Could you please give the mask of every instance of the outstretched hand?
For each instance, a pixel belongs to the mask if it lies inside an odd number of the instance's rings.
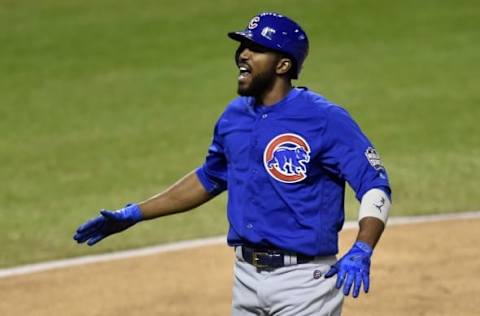
[[[368,293],[370,280],[369,281],[370,265],[371,261],[370,261],[373,251],[372,247],[366,243],[359,241],[357,241],[347,253],[326,273],[325,278],[329,278],[338,273],[336,285],[337,289],[339,289],[343,286],[343,292],[345,296],[348,296],[353,284],[353,290],[352,295],[354,298],[358,297],[362,283],[363,283],[363,288],[365,293]]]
[[[102,210],[99,216],[89,220],[80,226],[77,230],[73,238],[75,240],[79,243],[87,242],[90,247],[106,237],[112,234],[120,232],[132,226],[142,220],[142,214],[138,204],[128,204],[126,207],[115,211]]]

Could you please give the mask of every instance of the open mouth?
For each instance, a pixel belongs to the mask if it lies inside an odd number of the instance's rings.
[[[239,70],[239,75],[238,79],[241,80],[246,79],[251,73],[251,71],[248,65],[244,64],[241,64],[238,66]]]

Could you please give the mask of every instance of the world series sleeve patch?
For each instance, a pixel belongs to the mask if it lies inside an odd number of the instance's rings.
[[[379,170],[383,170],[384,168],[383,162],[382,161],[380,157],[375,148],[371,147],[368,147],[365,152],[365,156],[366,156],[370,164],[374,169]]]

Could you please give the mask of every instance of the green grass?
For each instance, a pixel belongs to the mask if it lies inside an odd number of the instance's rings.
[[[412,1],[390,2],[369,0],[309,1],[183,1],[20,1],[5,0],[0,3],[0,176],[2,182],[0,193],[0,267],[64,257],[123,249],[156,243],[225,233],[227,226],[224,213],[225,195],[192,212],[142,224],[93,248],[79,247],[70,240],[73,232],[79,224],[102,208],[117,208],[130,201],[138,201],[158,192],[202,162],[211,137],[214,122],[229,100],[235,96],[236,69],[233,65],[234,43],[226,38],[226,32],[243,27],[254,14],[263,10],[281,11],[300,21],[310,36],[311,50],[298,85],[305,85],[347,108],[378,147],[389,172],[394,192],[393,215],[425,214],[479,209],[480,201],[477,185],[480,179],[480,125],[478,58],[480,54],[480,7],[472,1]],[[347,199],[347,215],[354,219],[357,205],[350,194]]]

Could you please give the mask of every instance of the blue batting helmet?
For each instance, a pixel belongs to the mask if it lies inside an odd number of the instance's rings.
[[[307,35],[299,25],[289,18],[280,14],[272,12],[265,12],[257,15],[251,19],[245,30],[234,32],[229,32],[228,35],[231,39],[241,42],[247,40],[267,48],[283,53],[292,58],[295,68],[294,79],[298,78],[303,63],[308,54],[309,46]]]

